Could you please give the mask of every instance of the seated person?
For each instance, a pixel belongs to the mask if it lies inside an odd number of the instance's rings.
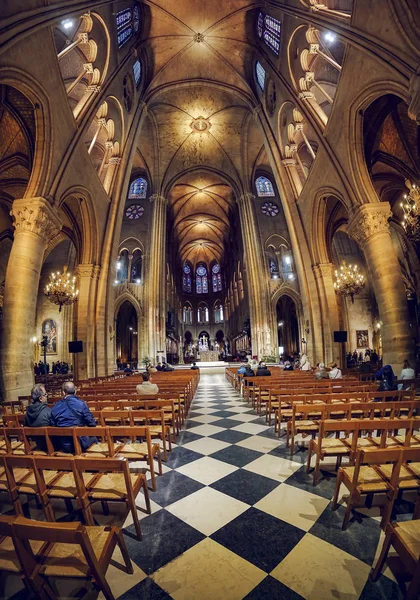
[[[73,382],[68,381],[63,384],[64,398],[56,402],[51,412],[51,426],[56,427],[70,427],[81,426],[96,427],[96,423],[86,403],[76,396],[76,388]],[[74,449],[72,439],[66,436],[59,439],[60,451],[73,453]],[[82,452],[98,441],[95,436],[82,436],[80,440]]]
[[[155,373],[157,372],[157,368],[155,364],[149,366],[148,371],[150,373]]]
[[[246,370],[245,364],[242,363],[240,366],[240,367],[237,372],[239,374],[244,374]]]
[[[327,379],[329,378],[329,374],[327,370],[326,369],[325,364],[321,362],[317,366],[314,373],[316,379]]]
[[[160,372],[163,371],[164,366],[163,362],[162,364],[160,363],[159,362],[156,366],[156,370]]]
[[[245,366],[244,377],[254,377],[255,375],[254,371],[249,363],[248,362]]]
[[[339,369],[336,362],[334,362],[329,365],[331,368],[330,372],[329,373],[329,378],[332,379],[341,379],[342,377],[342,373],[341,369]]]
[[[191,370],[199,370],[199,368],[196,364],[196,362],[193,362],[192,367],[191,365]]]
[[[124,370],[124,374],[125,372],[127,376],[128,376],[132,375],[133,371],[133,370],[130,365],[131,364],[127,364],[126,368]]]
[[[150,379],[150,375],[146,372],[141,374],[143,379],[143,383],[136,386],[136,390],[137,394],[142,395],[155,395],[158,393],[159,389],[157,385],[152,383]]]
[[[284,366],[284,371],[294,371],[293,366],[290,361],[285,361]]]
[[[271,376],[271,373],[264,362],[261,362],[257,370],[256,376]]]
[[[163,363],[163,367],[162,371],[167,372],[175,371],[174,370],[174,368],[170,365],[167,363]]]
[[[31,391],[31,395],[32,403],[27,407],[25,415],[24,424],[27,427],[46,427],[51,425],[51,408],[47,406],[47,394],[43,384],[36,384]],[[36,444],[38,449],[46,453],[47,449],[45,438],[36,435],[33,440]]]

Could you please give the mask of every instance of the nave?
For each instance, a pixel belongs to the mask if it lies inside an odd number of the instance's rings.
[[[280,599],[284,600],[313,599],[399,599],[403,597],[388,568],[376,583],[369,581],[369,575],[383,544],[379,513],[375,509],[355,511],[346,532],[341,530],[345,508],[341,505],[335,512],[330,508],[336,481],[333,464],[322,467],[322,478],[316,487],[312,487],[312,473],[306,475],[307,440],[299,438],[299,447],[292,458],[282,435],[279,439],[267,425],[227,382],[223,373],[202,374],[188,418],[163,468],[163,475],[157,478],[157,491],[150,492],[152,515],[140,515],[143,540],[136,540],[131,516],[121,523],[134,571],[129,576],[112,562],[107,572],[107,581],[118,600],[208,599],[221,598],[240,600]],[[396,506],[397,520],[411,517],[412,507],[402,503]],[[108,519],[101,514],[94,513],[97,524],[116,523],[114,506]],[[25,590],[13,595],[7,586],[6,597],[20,600],[27,597]],[[121,565],[121,554],[114,556]],[[75,587],[68,594],[75,596]],[[61,589],[64,599],[68,595]]]

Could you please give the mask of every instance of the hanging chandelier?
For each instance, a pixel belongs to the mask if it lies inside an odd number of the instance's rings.
[[[405,183],[409,190],[409,194],[404,194],[404,200],[400,204],[403,210],[404,216],[402,223],[408,238],[414,241],[420,241],[420,188],[408,180]]]
[[[357,265],[347,265],[344,259],[341,264],[340,269],[335,271],[335,275],[334,288],[336,293],[346,297],[350,297],[353,304],[354,302],[354,296],[361,292],[365,285],[364,276],[359,271]]]
[[[50,277],[50,281],[45,288],[44,293],[50,302],[59,306],[59,312],[61,312],[63,305],[71,305],[77,300],[79,291],[76,287],[76,277],[67,272],[68,267],[64,265],[62,274],[59,272],[51,273]]]

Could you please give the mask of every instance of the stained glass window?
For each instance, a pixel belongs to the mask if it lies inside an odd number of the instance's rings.
[[[130,184],[128,199],[145,199],[147,192],[147,181],[143,178],[137,178]]]
[[[192,310],[191,306],[185,305],[183,308],[183,322],[186,324],[192,324]]]
[[[262,91],[264,90],[265,82],[265,78],[266,74],[264,69],[259,61],[257,61],[256,64],[256,75],[257,81],[259,86]]]
[[[125,215],[127,219],[134,220],[139,219],[144,213],[144,207],[139,205],[132,205],[126,209]]]
[[[223,322],[224,318],[223,312],[223,308],[222,304],[217,304],[215,307],[215,322],[218,323]]]
[[[217,262],[212,268],[212,286],[213,292],[217,292],[222,290],[222,282],[220,265]]]
[[[268,15],[264,15],[261,11],[258,16],[257,25],[257,29],[258,37],[264,40],[264,43],[277,55],[279,55],[280,45],[281,25],[280,21]]]
[[[275,203],[270,202],[266,202],[262,205],[261,209],[264,214],[268,216],[272,217],[276,216],[279,212],[279,208],[278,207]]]
[[[139,29],[140,19],[139,7],[135,4],[133,6],[117,12],[115,16],[117,29],[117,44],[120,49],[133,35],[133,33],[137,33]]]
[[[183,268],[183,292],[187,293],[191,293],[192,291],[192,285],[191,270],[189,266],[190,265],[185,264]]]
[[[136,86],[138,87],[140,83],[141,79],[141,64],[139,60],[138,60],[134,63],[133,68],[133,73]]]
[[[201,265],[196,269],[196,294],[203,294],[208,293],[208,283],[207,270],[205,266]]]
[[[255,183],[258,197],[274,197],[275,195],[273,184],[271,182],[267,177],[261,176],[256,179]]]

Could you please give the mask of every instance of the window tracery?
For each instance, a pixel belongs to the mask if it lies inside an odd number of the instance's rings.
[[[272,183],[268,178],[264,176],[260,176],[255,180],[256,189],[258,197],[275,197],[274,187]]]
[[[187,304],[188,305],[184,305],[183,310],[183,323],[186,324],[191,325],[192,323],[192,308],[191,306]]]
[[[140,18],[139,8],[137,4],[132,6],[118,12],[115,15],[117,31],[117,42],[118,48],[122,48],[131,38],[139,30]]]
[[[217,262],[212,268],[212,288],[214,293],[215,293],[222,290],[222,283],[221,270],[220,266]]]
[[[208,293],[208,281],[207,268],[203,265],[199,265],[196,270],[196,294],[204,294]]]
[[[220,303],[216,303],[214,310],[214,315],[215,323],[220,323],[224,321],[224,312],[223,305],[219,302]]]
[[[280,21],[268,15],[264,15],[261,11],[258,16],[257,25],[257,30],[259,38],[263,40],[266,45],[278,56],[280,48],[280,43],[281,25]]]
[[[143,216],[144,212],[144,208],[140,205],[136,204],[130,206],[126,209],[125,214],[126,218],[130,219],[131,220],[136,220]]]
[[[145,199],[147,194],[147,182],[144,178],[140,177],[132,182],[129,189],[128,199]]]
[[[140,81],[141,83],[142,69],[141,64],[139,60],[136,60],[134,64],[133,65],[133,74],[136,86],[137,87],[139,87]]]
[[[256,71],[256,76],[257,82],[262,92],[263,90],[264,92],[266,74],[265,70],[259,61],[258,62],[257,60],[255,69]]]
[[[182,282],[183,292],[186,293],[191,293],[192,291],[192,284],[191,269],[189,265],[185,264],[183,268],[183,277]]]
[[[198,307],[197,311],[197,315],[198,323],[202,324],[205,323],[209,323],[209,311],[208,306],[204,304],[200,304]]]

